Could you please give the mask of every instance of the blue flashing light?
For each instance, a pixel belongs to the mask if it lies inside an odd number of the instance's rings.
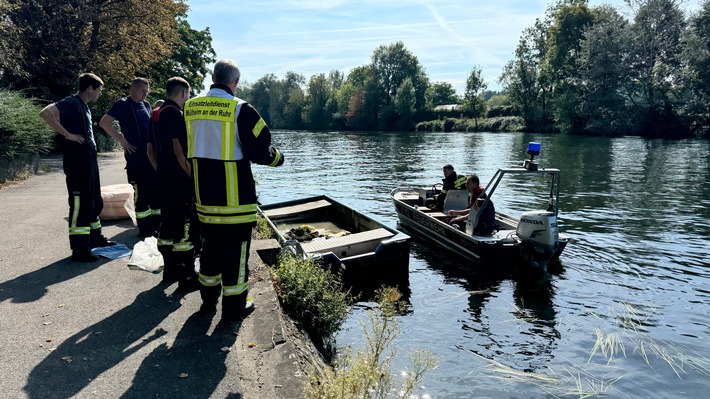
[[[529,142],[528,146],[527,153],[532,156],[535,156],[540,154],[540,143],[538,142]]]

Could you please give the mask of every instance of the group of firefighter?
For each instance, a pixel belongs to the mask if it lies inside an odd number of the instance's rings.
[[[253,302],[247,300],[249,271],[247,266],[252,229],[257,219],[257,198],[251,163],[273,166],[282,166],[285,157],[271,145],[271,132],[255,108],[234,95],[240,76],[239,68],[231,59],[216,62],[212,75],[213,83],[206,95],[190,99],[190,84],[179,76],[165,81],[166,97],[153,107],[145,100],[150,88],[149,80],[135,77],[130,86],[129,95],[116,101],[99,122],[100,126],[124,148],[128,181],[134,188],[134,204],[139,236],[157,236],[159,250],[164,260],[163,281],[176,282],[183,288],[199,288],[202,299],[201,312],[215,312],[221,295],[222,299],[222,319],[238,320],[254,310]],[[97,75],[86,73],[79,76],[79,92],[46,107],[40,114],[53,130],[63,136],[64,163],[69,199],[69,237],[73,261],[84,262],[98,260],[90,249],[117,244],[102,235],[99,217],[102,206],[96,149],[88,103],[100,98],[103,82]],[[200,260],[197,271],[194,262],[198,256]],[[113,123],[118,122],[120,133]]]

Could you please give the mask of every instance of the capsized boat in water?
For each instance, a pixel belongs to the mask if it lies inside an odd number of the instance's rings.
[[[367,282],[377,281],[394,285],[408,284],[408,270],[410,237],[367,216],[325,195],[259,206],[259,212],[266,220],[282,247],[287,248],[299,256],[317,258],[332,270],[341,273],[344,284],[360,286]]]
[[[468,259],[485,262],[508,259],[524,260],[538,270],[545,272],[550,261],[560,256],[569,241],[569,237],[560,233],[557,222],[559,198],[560,169],[540,168],[534,157],[540,154],[540,143],[531,142],[528,146],[528,153],[531,159],[526,159],[521,167],[498,169],[477,200],[480,209],[484,209],[489,203],[499,198],[494,195],[504,181],[514,176],[518,178],[543,179],[545,190],[544,196],[546,209],[523,211],[518,217],[496,211],[493,233],[486,235],[473,235],[481,212],[474,209],[469,212],[464,231],[449,224],[451,217],[446,213],[452,209],[459,210],[468,208],[468,190],[449,190],[445,199],[443,211],[424,206],[436,191],[434,187],[423,188],[399,187],[391,191],[390,195],[400,222],[406,229],[418,234],[426,241],[430,241]],[[525,192],[515,196],[522,198],[528,198],[533,193]]]

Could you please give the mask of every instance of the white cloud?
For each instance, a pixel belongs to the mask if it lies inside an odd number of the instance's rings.
[[[213,39],[213,46],[219,58],[232,58],[239,63],[245,80],[252,82],[270,72],[282,78],[286,71],[293,71],[307,76],[336,69],[347,73],[354,67],[368,64],[373,52],[378,46],[400,41],[419,59],[432,81],[448,81],[462,94],[466,78],[474,66],[480,66],[490,89],[500,89],[496,81],[505,63],[512,58],[522,30],[533,25],[536,18],[542,18],[548,5],[548,1],[502,0],[491,2],[464,0],[449,0],[445,2],[429,0],[368,0],[354,1],[302,0],[241,2],[237,5],[211,0],[189,0],[190,10],[188,17],[192,27],[200,30],[209,25]],[[620,10],[623,5],[622,0],[610,1]],[[698,9],[698,1],[690,1],[688,8]],[[599,5],[604,1],[590,1],[591,6]]]

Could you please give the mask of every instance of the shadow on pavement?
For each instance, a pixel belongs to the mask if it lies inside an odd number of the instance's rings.
[[[187,398],[210,398],[227,373],[227,361],[229,352],[236,340],[237,323],[225,324],[219,322],[211,335],[207,335],[213,316],[196,313],[188,318],[171,346],[166,343],[161,344],[151,354],[147,356],[137,371],[132,386],[120,397],[124,399],[152,397]],[[227,389],[233,390],[242,389],[236,379]],[[231,392],[227,398],[243,398],[240,393]]]
[[[42,298],[47,292],[50,286],[70,280],[78,276],[91,271],[99,267],[108,262],[107,258],[98,261],[89,263],[77,263],[72,261],[70,256],[42,268],[18,277],[12,280],[0,283],[0,303],[10,299],[15,303],[26,303],[36,301]]]
[[[63,342],[34,368],[29,374],[24,390],[29,398],[70,397],[76,394],[108,370],[115,367],[134,353],[167,333],[163,328],[154,329],[169,315],[180,307],[181,295],[177,292],[170,298],[166,297],[164,284],[159,284],[147,291],[140,293],[132,304],[118,311],[107,318],[74,334]]]

